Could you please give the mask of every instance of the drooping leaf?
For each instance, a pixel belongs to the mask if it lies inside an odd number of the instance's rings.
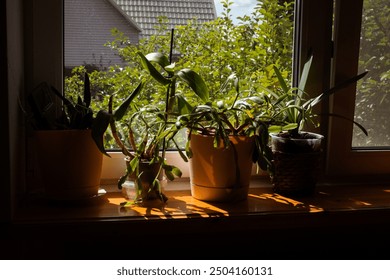
[[[343,119],[351,122],[357,126],[367,137],[368,135],[368,133],[366,129],[359,123],[351,119],[341,115],[333,113],[330,113],[326,115],[328,115],[334,117],[342,118]]]
[[[153,65],[141,52],[137,52],[138,54],[141,58],[141,63],[142,65],[150,74],[156,81],[163,85],[167,85],[167,84],[171,83],[171,80],[164,77]],[[154,56],[153,58],[155,58]]]
[[[166,177],[171,181],[172,181],[176,178],[174,177],[179,177],[179,179],[182,175],[182,173],[180,169],[174,166],[165,164],[162,167],[164,170]]]
[[[194,91],[197,96],[201,98],[204,102],[208,102],[209,100],[209,91],[207,86],[205,82],[201,76],[194,71],[186,68],[179,71],[178,70],[177,76],[182,80]]]
[[[369,71],[366,71],[358,75],[348,79],[325,91],[321,94],[312,100],[310,100],[308,101],[306,106],[311,105],[309,106],[313,106],[317,104],[322,100],[330,95],[335,93],[341,89],[353,84],[354,83],[363,78],[368,72]]]
[[[179,114],[181,115],[188,114],[192,112],[193,108],[190,104],[183,96],[179,95],[176,96],[178,108],[179,110]]]
[[[166,56],[161,53],[157,52],[153,52],[155,53],[150,53],[146,55],[145,54],[145,58],[149,61],[155,62],[157,63],[163,68],[167,67],[169,64],[169,60]]]
[[[178,145],[176,141],[174,141],[176,140],[172,138],[172,142],[173,142],[176,148],[176,149],[183,160],[184,162],[188,162],[188,160],[187,156],[186,156]]]

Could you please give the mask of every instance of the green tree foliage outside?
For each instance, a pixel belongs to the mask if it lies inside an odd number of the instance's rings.
[[[266,92],[266,88],[271,88],[278,83],[273,66],[277,66],[285,79],[291,80],[291,72],[293,33],[293,1],[268,0],[258,1],[256,6],[252,13],[239,18],[239,24],[233,24],[231,13],[232,0],[223,0],[223,15],[210,23],[199,24],[196,20],[190,21],[187,25],[178,27],[174,31],[174,60],[177,68],[190,68],[200,74],[209,85],[211,98],[218,101],[220,87],[231,73],[235,72],[240,79],[241,92],[245,96]],[[141,80],[150,79],[146,71],[142,68],[137,52],[141,50],[145,54],[152,52],[161,52],[169,56],[171,37],[171,32],[168,28],[168,22],[166,18],[161,17],[156,28],[156,35],[142,41],[138,45],[134,45],[117,29],[112,30],[113,40],[105,45],[109,48],[113,48],[126,63],[126,66],[113,65],[107,69],[88,71],[86,66],[80,66],[73,69],[71,75],[65,79],[65,94],[74,98],[82,91],[84,72],[89,72],[94,99],[99,102],[93,102],[94,110],[107,109],[109,97],[114,94],[114,107],[126,98],[135,88]],[[139,110],[147,105],[164,106],[165,88],[159,87],[151,80],[147,80],[143,92],[132,105],[132,110]],[[120,126],[120,134],[124,141],[126,137],[126,122]],[[109,149],[117,149],[108,133],[106,141]],[[185,92],[187,88],[178,86],[178,90]]]
[[[360,42],[360,57],[359,64],[360,72],[369,71],[368,76],[359,83],[357,94],[355,116],[355,120],[363,124],[368,129],[368,137],[362,134],[359,129],[355,129],[354,134],[354,146],[390,146],[390,44],[390,22],[389,18],[390,10],[390,0],[364,0],[361,37]]]

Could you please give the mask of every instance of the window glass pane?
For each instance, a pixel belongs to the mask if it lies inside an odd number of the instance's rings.
[[[367,137],[356,127],[354,127],[353,142],[353,147],[366,147],[379,148],[390,147],[390,44],[390,22],[389,18],[390,12],[390,0],[364,0],[364,5],[362,19],[362,28],[360,40],[359,69],[359,73],[369,70],[365,78],[358,84],[357,91],[355,111],[355,120],[363,125],[368,131],[369,136]]]
[[[114,95],[116,101],[124,99],[145,76],[135,51],[141,50],[144,54],[157,51],[169,55],[171,28],[175,26],[174,41],[173,59],[179,67],[191,68],[200,74],[207,82],[211,92],[216,93],[211,97],[218,101],[218,90],[233,70],[241,78],[241,91],[245,94],[258,94],[260,87],[274,84],[270,77],[274,76],[276,82],[277,78],[273,73],[273,65],[278,66],[286,80],[291,80],[292,70],[293,22],[294,1],[266,0],[240,0],[146,1],[116,0],[112,1],[82,0],[65,0],[65,95],[76,95],[82,91],[82,78],[85,71],[90,72],[91,88],[94,99],[91,106],[97,109],[107,109],[109,96]],[[166,102],[162,98],[166,92],[148,83],[142,92],[146,93],[137,101],[137,110],[148,105],[160,107]],[[125,139],[128,134],[127,124],[123,123],[118,130],[120,137]],[[117,149],[117,147],[111,135],[107,135],[107,149]],[[184,147],[184,135],[181,139]]]

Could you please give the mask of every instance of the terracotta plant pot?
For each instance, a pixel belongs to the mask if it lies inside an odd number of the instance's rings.
[[[273,186],[275,192],[284,195],[297,196],[301,196],[313,194],[317,183],[322,153],[322,141],[324,137],[319,134],[308,132],[301,132],[305,137],[296,139],[286,137],[286,135],[280,134],[271,134],[271,141],[273,156],[274,171],[271,174],[271,179]]]
[[[216,148],[213,145],[213,137],[195,134],[191,134],[191,139],[190,146],[192,150],[193,156],[189,161],[190,171],[190,175],[191,193],[194,198],[205,201],[223,202],[226,201],[234,201],[247,199],[253,162],[252,157],[255,145],[254,137],[236,136],[231,136],[230,139],[233,145],[230,149]]]
[[[99,190],[103,155],[98,149],[91,136],[91,130],[49,130],[47,131],[35,131],[34,135],[35,149],[35,154],[44,186],[44,190],[46,197],[54,199],[79,199],[93,197],[97,195]]]

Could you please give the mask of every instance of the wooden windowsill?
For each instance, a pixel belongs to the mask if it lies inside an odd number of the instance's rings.
[[[54,222],[58,223],[72,221],[76,222],[81,220],[85,222],[89,219],[96,221],[115,220],[140,220],[206,218],[242,216],[293,215],[329,213],[379,211],[390,211],[390,185],[332,186],[322,185],[318,186],[315,194],[311,196],[298,198],[291,198],[273,193],[271,185],[261,180],[253,180],[247,200],[230,203],[217,203],[200,201],[192,197],[189,189],[188,182],[173,182],[173,184],[181,185],[174,190],[170,189],[164,192],[169,198],[165,205],[159,202],[153,202],[146,206],[120,206],[126,200],[119,191],[111,191],[93,199],[78,201],[47,201],[39,197],[30,198],[21,203],[15,218],[16,223],[34,223]]]
[[[120,192],[109,192],[93,201],[68,203],[46,201],[39,198],[24,200],[17,209],[14,220],[9,230],[13,240],[12,253],[18,252],[16,257],[35,258],[37,252],[33,250],[38,247],[40,257],[74,258],[81,255],[90,258],[132,258],[114,244],[127,244],[134,250],[141,250],[145,247],[152,247],[165,252],[156,258],[176,258],[179,250],[181,257],[193,257],[193,252],[208,250],[207,258],[234,258],[233,253],[226,252],[226,246],[240,250],[244,253],[251,248],[257,248],[259,255],[245,255],[246,258],[301,258],[298,252],[316,247],[315,252],[311,252],[310,258],[321,258],[328,254],[335,254],[330,258],[377,258],[390,249],[388,238],[390,234],[390,185],[350,186],[334,186],[320,185],[313,196],[294,199],[274,194],[270,185],[265,185],[261,182],[253,182],[247,200],[234,203],[208,203],[192,198],[189,190],[168,190],[164,193],[169,197],[165,206],[158,203],[143,207],[137,206],[122,207],[121,203],[125,200]],[[115,255],[108,257],[96,248],[102,248],[115,251]],[[136,256],[149,258],[146,254]],[[210,247],[219,249],[210,251]],[[184,182],[176,182],[180,184],[189,184]],[[265,256],[261,252],[267,252]]]

